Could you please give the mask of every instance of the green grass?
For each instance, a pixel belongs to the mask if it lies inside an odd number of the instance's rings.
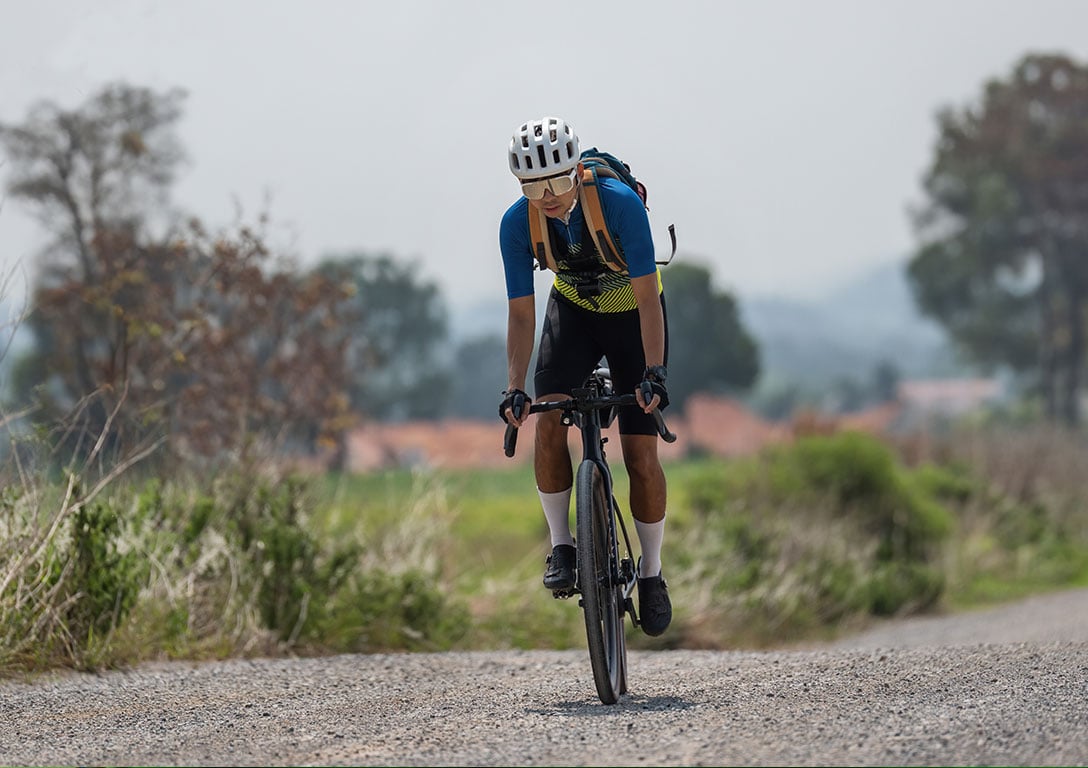
[[[455,557],[454,571],[460,588],[471,590],[488,579],[511,573],[520,576],[543,569],[543,559],[549,550],[548,533],[538,499],[532,467],[524,464],[507,469],[482,469],[459,471],[388,470],[362,475],[333,474],[316,480],[315,490],[316,512],[314,522],[322,534],[334,537],[350,535],[357,527],[368,533],[390,525],[422,496],[439,488],[452,518],[452,539],[449,550]],[[669,486],[677,501],[669,507],[670,524],[690,519],[684,488],[721,465],[711,460],[666,463]],[[628,479],[623,465],[612,466],[617,499],[628,518]]]
[[[540,509],[531,468],[521,466],[512,469],[463,472],[396,470],[363,475],[334,475],[319,480],[316,491],[318,512],[314,521],[324,535],[337,536],[349,535],[356,527],[367,535],[395,524],[422,497],[439,495],[451,522],[452,539],[448,543],[447,573],[468,588],[479,586],[489,575],[516,569],[526,557],[537,554],[547,542],[547,532]]]

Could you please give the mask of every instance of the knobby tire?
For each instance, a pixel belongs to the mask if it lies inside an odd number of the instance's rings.
[[[577,561],[590,660],[597,692],[603,704],[614,704],[626,689],[626,650],[624,630],[624,603],[620,586],[612,576],[618,572],[616,535],[608,493],[600,467],[593,460],[582,461],[577,475],[576,494]]]

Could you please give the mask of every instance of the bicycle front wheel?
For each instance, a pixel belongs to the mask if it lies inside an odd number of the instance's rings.
[[[626,689],[626,649],[624,631],[624,604],[618,572],[618,556],[616,535],[609,495],[601,469],[596,462],[584,459],[579,468],[576,485],[577,564],[590,659],[596,688],[601,701],[606,704],[614,704]]]

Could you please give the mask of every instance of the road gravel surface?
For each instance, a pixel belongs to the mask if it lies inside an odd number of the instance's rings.
[[[237,660],[213,663],[159,663],[94,675],[66,673],[28,681],[0,683],[0,763],[11,765],[907,765],[1088,765],[1088,590],[1071,590],[985,611],[891,622],[828,645],[777,651],[646,651],[630,653],[630,694],[611,707],[598,702],[585,651],[514,651],[425,654],[344,655],[317,659]]]

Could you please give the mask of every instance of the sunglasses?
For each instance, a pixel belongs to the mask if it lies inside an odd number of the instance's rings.
[[[578,175],[576,167],[569,172],[555,176],[522,182],[521,187],[524,196],[530,200],[538,200],[543,198],[546,191],[550,190],[552,194],[557,196],[570,192],[576,185]]]

